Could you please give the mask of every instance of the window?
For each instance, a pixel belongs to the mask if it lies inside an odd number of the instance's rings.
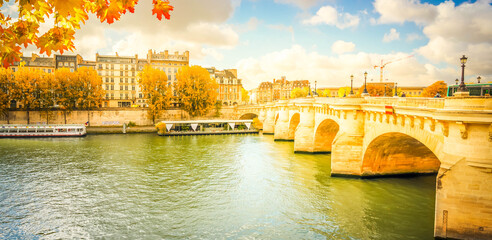
[[[111,78],[111,82],[114,82],[114,78]]]
[[[132,85],[132,90],[135,91],[135,85]]]
[[[114,85],[111,85],[111,90],[114,90]]]
[[[135,79],[133,77],[131,80],[131,83],[135,83]]]
[[[128,90],[128,86],[125,86],[125,90]]]
[[[120,76],[123,76],[123,71],[120,71]]]
[[[125,94],[125,99],[129,99],[129,98],[128,94]]]
[[[139,93],[139,98],[142,98],[142,93]]]
[[[72,66],[73,68],[74,64],[73,61],[72,63],[71,61],[70,66]]]
[[[123,90],[123,86],[120,86],[120,90]]]
[[[114,99],[114,93],[111,93],[111,99]]]
[[[48,73],[51,73],[51,69],[48,69]]]

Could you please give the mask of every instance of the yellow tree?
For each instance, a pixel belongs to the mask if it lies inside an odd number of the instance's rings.
[[[77,108],[86,109],[87,111],[88,124],[90,125],[90,110],[94,108],[98,108],[102,103],[105,92],[102,87],[102,80],[100,76],[98,76],[97,71],[91,68],[84,67],[77,69],[77,88],[80,89],[76,92],[77,96],[76,102]]]
[[[291,90],[290,97],[293,98],[297,98],[306,97],[308,95],[309,89],[308,87],[304,87],[302,88],[293,88],[295,89]]]
[[[21,66],[18,71],[14,73],[14,85],[12,93],[12,98],[20,105],[21,109],[25,110],[27,115],[27,124],[30,124],[30,120],[29,111],[33,109],[38,109],[40,106],[38,101],[40,89],[39,83],[39,79],[43,77],[43,72],[36,70],[30,70]]]
[[[34,105],[37,109],[45,111],[46,117],[46,123],[49,124],[49,120],[50,110],[56,103],[56,99],[54,94],[55,86],[54,75],[43,72],[38,72],[39,76],[36,80],[34,90],[35,96]]]
[[[338,93],[338,97],[342,97],[347,96],[350,94],[350,87],[341,87],[340,89],[339,87]]]
[[[243,88],[241,88],[241,101],[246,104],[249,103],[250,95],[249,97],[249,92]]]
[[[57,100],[57,105],[63,110],[64,114],[64,120],[66,125],[67,122],[66,117],[67,113],[71,112],[76,106],[76,102],[78,98],[77,93],[78,90],[77,87],[78,78],[76,72],[70,72],[70,70],[66,68],[56,69],[54,76],[55,80],[54,85],[55,93]]]
[[[317,90],[317,93],[319,97],[330,97],[330,95],[331,95],[329,90],[327,89],[323,89],[325,90]]]
[[[204,115],[215,106],[218,93],[217,94],[218,84],[214,80],[210,78],[210,75],[207,70],[199,66],[185,66],[180,69],[177,74],[177,83],[175,84],[175,88],[177,95],[176,99],[182,109],[188,112],[191,117],[200,116]]]
[[[13,77],[13,73],[10,69],[0,68],[0,114],[5,116],[7,120],[7,123],[9,123],[9,114],[10,104],[13,99],[12,98],[12,92],[14,81]]]
[[[73,41],[76,28],[80,30],[80,25],[85,23],[88,19],[90,13],[95,14],[98,19],[102,22],[106,21],[109,25],[118,19],[128,11],[133,13],[138,0],[55,0],[0,0],[0,8],[5,4],[12,3],[18,4],[18,11],[11,16],[1,11],[0,16],[0,58],[2,65],[6,68],[14,62],[20,60],[21,52],[21,46],[35,45],[39,49],[41,54],[45,52],[50,55],[52,51],[63,53],[63,51],[71,51],[75,49]],[[170,18],[169,12],[173,10],[173,6],[169,5],[169,0],[152,0],[153,5],[152,14],[156,16],[160,21],[164,15],[166,19]],[[52,16],[54,20],[53,27],[41,35],[39,31],[41,24],[45,23]]]
[[[148,110],[148,117],[152,120],[154,124],[157,117],[169,106],[171,102],[172,94],[167,84],[168,78],[165,72],[157,69],[152,68],[150,65],[147,65],[139,74],[140,79],[139,84],[143,94],[147,98]]]
[[[443,81],[437,81],[431,85],[423,90],[422,94],[422,97],[434,97],[439,93],[441,97],[442,97],[446,96],[447,90],[447,84]]]

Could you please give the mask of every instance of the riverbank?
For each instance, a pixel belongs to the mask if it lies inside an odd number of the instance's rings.
[[[102,127],[96,126],[94,127],[87,127],[87,134],[124,134],[122,126],[112,127]],[[126,130],[126,134],[141,133],[156,133],[157,131],[155,127],[156,126],[136,126],[134,127],[127,127]]]

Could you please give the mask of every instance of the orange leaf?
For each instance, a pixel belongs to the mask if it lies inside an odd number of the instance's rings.
[[[172,11],[173,11],[174,7],[170,5],[169,6],[169,1],[165,0],[153,0],[153,3],[154,7],[152,11],[152,15],[156,14],[156,17],[160,20],[162,20],[162,15],[164,15],[166,19],[170,20],[170,16],[169,12]]]
[[[61,16],[66,17],[69,15],[74,16],[75,14],[75,9],[81,9],[85,1],[81,0],[54,0],[53,4],[55,9]]]

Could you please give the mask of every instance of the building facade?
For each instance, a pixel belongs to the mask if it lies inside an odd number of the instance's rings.
[[[217,94],[218,92],[217,101],[221,102],[225,106],[231,106],[239,104],[243,104],[242,101],[241,91],[243,87],[242,84],[242,80],[238,78],[237,73],[237,69],[232,69],[218,70],[213,67],[211,68],[207,68],[207,70],[210,74],[210,77],[216,81],[218,85]]]
[[[303,80],[287,81],[285,75],[279,79],[275,79],[271,82],[264,82],[260,83],[259,87],[252,90],[252,96],[254,97],[252,101],[254,103],[263,103],[275,101],[282,99],[290,99],[291,92],[294,88],[298,88],[309,87],[310,85],[309,80]]]

